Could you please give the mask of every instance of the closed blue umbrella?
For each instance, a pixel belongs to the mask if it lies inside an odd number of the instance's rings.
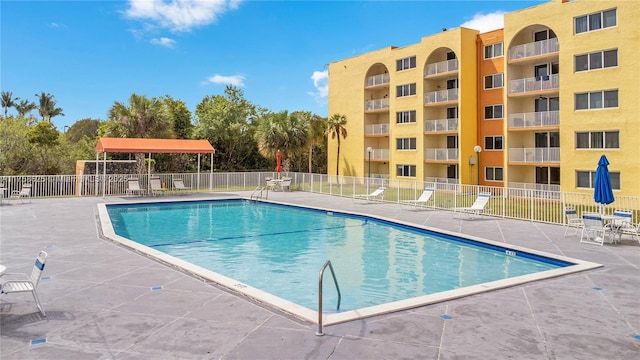
[[[613,193],[610,177],[608,168],[609,162],[604,154],[602,155],[598,163],[595,176],[594,193],[594,198],[595,202],[601,204],[601,205],[606,205],[614,202],[615,200]],[[601,207],[601,213],[602,211],[602,206]]]

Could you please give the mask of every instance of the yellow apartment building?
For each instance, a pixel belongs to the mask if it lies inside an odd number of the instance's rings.
[[[546,3],[504,15],[504,29],[483,33],[467,28],[450,29],[424,37],[418,43],[404,47],[390,47],[331,63],[329,67],[329,115],[341,114],[347,117],[347,138],[341,140],[339,167],[340,175],[461,184],[476,184],[531,189],[577,192],[591,192],[598,160],[603,153],[607,156],[613,185],[616,195],[640,196],[640,21],[640,7],[636,1],[553,0]],[[328,163],[330,174],[336,167],[337,140],[330,140]]]

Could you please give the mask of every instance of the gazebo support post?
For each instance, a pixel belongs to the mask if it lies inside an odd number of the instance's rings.
[[[98,186],[99,168],[99,154],[100,153],[96,152],[96,170],[95,183],[94,188],[95,186],[95,195],[98,196],[99,196],[98,190],[99,192]]]
[[[103,200],[106,196],[106,160],[107,154],[105,151],[103,154],[103,185],[102,183]]]
[[[198,163],[197,180],[197,186],[198,192],[200,189],[200,165],[201,155],[202,154],[198,153]]]

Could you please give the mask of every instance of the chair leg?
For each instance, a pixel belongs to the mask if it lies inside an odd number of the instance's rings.
[[[46,317],[47,316],[45,312],[42,307],[36,292],[35,290],[33,291],[32,292],[33,296],[36,302],[38,308],[44,317]]]

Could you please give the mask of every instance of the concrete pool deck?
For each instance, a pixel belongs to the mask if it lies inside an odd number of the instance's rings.
[[[0,295],[0,359],[242,359],[363,359],[386,358],[447,359],[466,358],[503,359],[631,359],[640,355],[640,247],[637,241],[624,240],[622,244],[599,246],[579,243],[579,236],[563,237],[564,227],[554,225],[487,217],[470,220],[453,219],[450,212],[430,210],[408,211],[395,204],[356,204],[350,199],[303,192],[277,193],[269,192],[269,200],[382,216],[602,264],[601,268],[397,312],[325,327],[325,336],[315,336],[318,326],[196,278],[99,237],[95,204],[141,200],[135,197],[35,199],[30,203],[6,202],[0,207],[0,264],[7,266],[9,272],[29,272],[39,250],[46,250],[49,255],[38,293],[48,317],[41,317],[30,293]],[[249,196],[250,192],[161,196],[155,199],[213,199],[232,195]]]

